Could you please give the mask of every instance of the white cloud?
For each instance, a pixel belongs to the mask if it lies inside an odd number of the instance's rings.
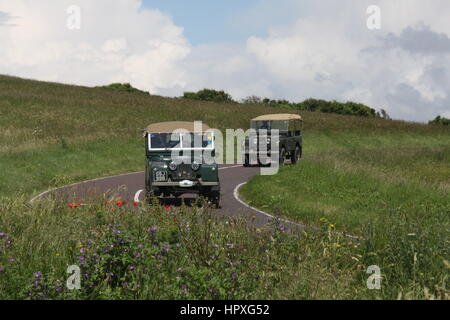
[[[186,81],[184,73],[179,71],[179,61],[189,54],[190,46],[183,34],[183,29],[175,25],[171,19],[156,10],[149,10],[141,8],[141,1],[133,0],[117,0],[113,2],[106,0],[95,0],[59,1],[45,0],[36,1],[28,0],[0,0],[0,11],[5,13],[1,17],[13,17],[14,26],[0,28],[0,72],[26,77],[86,85],[96,85],[105,84],[115,81],[125,81],[154,93],[179,85],[184,86]],[[75,2],[81,9],[81,30],[69,30],[66,26],[67,8]]]
[[[277,0],[261,0],[259,5],[246,13],[241,13],[234,21],[234,28],[239,29],[241,23],[252,30],[265,26],[268,35],[250,36],[245,43],[218,43],[192,47],[183,35],[183,29],[175,25],[171,19],[157,10],[144,9],[139,0],[76,0],[14,0],[0,0],[0,73],[4,73],[33,78],[89,85],[97,85],[120,81],[130,82],[135,86],[153,93],[173,96],[207,87],[226,90],[236,98],[242,98],[253,94],[275,98],[284,98],[297,101],[311,97],[362,102],[376,108],[384,108],[395,118],[424,121],[450,112],[450,20],[447,16],[450,9],[449,0],[320,0],[284,0],[282,6]],[[66,28],[67,7],[75,3],[81,7],[82,30],[71,31]],[[366,26],[367,15],[366,10],[369,5],[378,5],[381,9],[382,27],[381,31],[369,31]],[[283,19],[283,11],[290,17],[287,24]]]

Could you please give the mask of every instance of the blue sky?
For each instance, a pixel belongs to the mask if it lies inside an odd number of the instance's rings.
[[[231,42],[244,41],[251,36],[265,36],[269,27],[278,23],[288,23],[294,21],[298,15],[288,8],[292,2],[289,0],[280,0],[278,6],[273,7],[273,1],[259,0],[228,0],[224,1],[210,0],[143,0],[143,3],[146,8],[157,9],[172,17],[176,25],[184,28],[184,34],[193,45],[207,44],[221,42]],[[264,14],[270,11],[270,15]]]

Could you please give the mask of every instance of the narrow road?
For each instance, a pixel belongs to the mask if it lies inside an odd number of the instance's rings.
[[[33,201],[51,196],[68,202],[79,201],[87,203],[90,199],[97,198],[102,195],[109,197],[114,196],[120,197],[128,203],[132,203],[136,201],[143,201],[145,197],[145,183],[144,172],[138,172],[118,176],[101,178],[87,181],[63,187],[45,192],[39,195],[32,200]],[[220,167],[221,194],[222,192],[221,207],[218,213],[230,216],[240,216],[245,215],[252,218],[255,226],[260,227],[270,222],[273,217],[259,210],[250,207],[241,200],[238,195],[238,188],[244,184],[254,176],[259,173],[260,169],[256,167],[248,168],[236,165],[224,165]],[[163,203],[167,205],[179,206],[183,200],[187,205],[195,200],[196,195],[186,195],[181,198],[167,198],[163,199]]]

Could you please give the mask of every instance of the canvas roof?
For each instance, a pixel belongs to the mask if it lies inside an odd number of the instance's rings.
[[[194,122],[193,122],[174,121],[176,122],[167,122],[155,123],[148,126],[145,130],[146,132],[155,133],[171,133],[175,131],[176,130],[183,129],[188,131],[189,132],[196,132],[194,126]],[[210,127],[202,122],[202,126],[201,131],[204,132],[210,129]]]
[[[303,121],[302,117],[300,115],[296,114],[270,114],[266,115],[263,115],[256,118],[252,119],[252,121],[269,121],[273,120],[277,121],[295,120],[299,120]]]

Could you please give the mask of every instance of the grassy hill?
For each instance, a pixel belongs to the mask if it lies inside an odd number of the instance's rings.
[[[194,209],[177,211],[143,205],[137,210],[102,201],[90,206],[73,209],[55,201],[45,201],[30,207],[28,201],[32,195],[48,188],[96,177],[143,170],[144,160],[142,129],[152,122],[175,120],[201,120],[218,129],[248,128],[249,120],[256,116],[281,110],[257,105],[224,104],[162,97],[103,88],[89,88],[0,76],[0,288],[0,298],[142,299],[396,299],[448,298],[450,207],[450,128],[416,123],[311,112],[302,112],[305,121],[304,142],[305,160],[298,165],[283,167],[278,175],[269,177],[257,176],[241,192],[254,206],[319,228],[306,234],[290,235],[278,220],[271,229],[255,230],[242,221],[216,221]],[[80,264],[85,274],[83,290],[72,292],[65,289],[66,269],[69,264]],[[366,268],[378,264],[382,272],[382,290],[368,290]],[[360,240],[354,241],[333,230],[355,234]],[[106,250],[113,244],[116,249]]]
[[[34,81],[4,76],[0,76],[0,168],[2,175],[0,182],[0,195],[11,195],[18,192],[35,193],[50,187],[95,177],[143,170],[143,153],[142,129],[152,122],[179,120],[193,121],[202,120],[211,126],[222,130],[228,128],[248,128],[250,119],[261,114],[279,112],[279,109],[250,105],[224,104],[137,94],[102,88],[90,88]],[[426,145],[430,146],[448,143],[448,129],[411,123],[307,112],[303,112],[305,127],[306,154],[313,154],[341,144],[357,144],[363,147],[377,143],[384,146]]]

